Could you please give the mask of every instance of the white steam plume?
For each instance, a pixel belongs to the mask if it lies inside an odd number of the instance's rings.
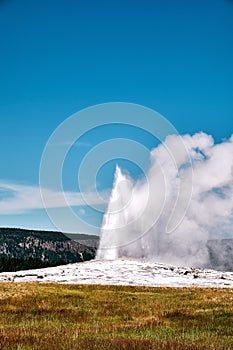
[[[159,262],[190,266],[209,267],[209,253],[207,247],[207,240],[214,238],[233,237],[233,137],[219,144],[215,144],[211,136],[201,132],[192,136],[188,135],[180,136],[174,135],[168,136],[165,142],[151,151],[151,166],[145,180],[135,182],[127,176],[122,174],[121,170],[117,167],[112,193],[102,227],[100,245],[97,254],[97,259],[113,259],[124,256],[135,258],[142,258],[152,259]],[[175,206],[181,181],[184,187],[189,184],[190,176],[193,171],[191,200],[182,221],[170,234],[167,229],[170,218]],[[178,147],[181,138],[191,158],[192,167],[188,161],[186,152],[182,153]],[[172,150],[175,162],[168,150]]]

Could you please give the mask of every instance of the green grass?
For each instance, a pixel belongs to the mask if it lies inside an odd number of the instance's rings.
[[[19,349],[23,350],[36,349],[50,350],[61,349],[94,350],[111,349],[115,350],[186,349],[194,350],[199,349],[233,349],[233,289],[189,289],[107,286],[88,286],[49,284],[25,283],[0,283],[0,349]]]

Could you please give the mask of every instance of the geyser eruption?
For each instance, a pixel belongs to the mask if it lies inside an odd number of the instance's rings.
[[[127,179],[122,173],[119,167],[117,165],[114,178],[114,184],[109,203],[108,208],[103,220],[101,242],[102,249],[100,248],[97,253],[98,258],[107,259],[115,259],[119,257],[119,246],[125,243],[125,239],[124,235],[120,234],[119,229],[119,222],[123,228],[127,225],[127,215],[124,209],[128,202],[130,198],[132,187],[130,182],[127,183]],[[110,231],[116,231],[111,233]]]
[[[123,174],[119,167],[117,167],[112,192],[102,225],[100,245],[97,254],[97,259],[115,259],[123,256],[133,258],[144,258],[164,263],[187,266],[210,267],[209,252],[207,246],[207,241],[212,239],[232,238],[233,230],[233,137],[219,144],[214,144],[213,137],[201,132],[192,136],[188,135],[181,136],[173,135],[167,137],[165,142],[151,151],[151,165],[145,179],[134,182],[130,177]],[[182,218],[177,225],[173,225],[172,231],[167,229],[174,213]],[[192,193],[190,200],[186,194],[191,183]],[[186,152],[179,147],[181,138]]]

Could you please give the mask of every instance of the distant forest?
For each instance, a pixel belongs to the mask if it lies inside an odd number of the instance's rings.
[[[0,272],[5,272],[41,268],[61,265],[69,263],[74,263],[94,259],[98,243],[98,237],[81,234],[70,235],[66,235],[60,232],[52,231],[46,231],[28,230],[16,228],[0,228]],[[74,239],[69,238],[74,237]]]

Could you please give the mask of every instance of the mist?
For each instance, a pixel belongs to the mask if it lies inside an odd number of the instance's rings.
[[[181,266],[202,267],[210,267],[210,258],[207,242],[212,239],[233,238],[233,136],[216,145],[211,135],[201,132],[193,135],[169,135],[165,141],[151,151],[151,165],[144,178],[135,181],[121,169],[117,166],[111,197],[103,220],[100,243],[96,259],[115,259],[123,257],[144,259]],[[180,148],[181,140],[184,147]],[[217,254],[222,253],[220,248]]]

